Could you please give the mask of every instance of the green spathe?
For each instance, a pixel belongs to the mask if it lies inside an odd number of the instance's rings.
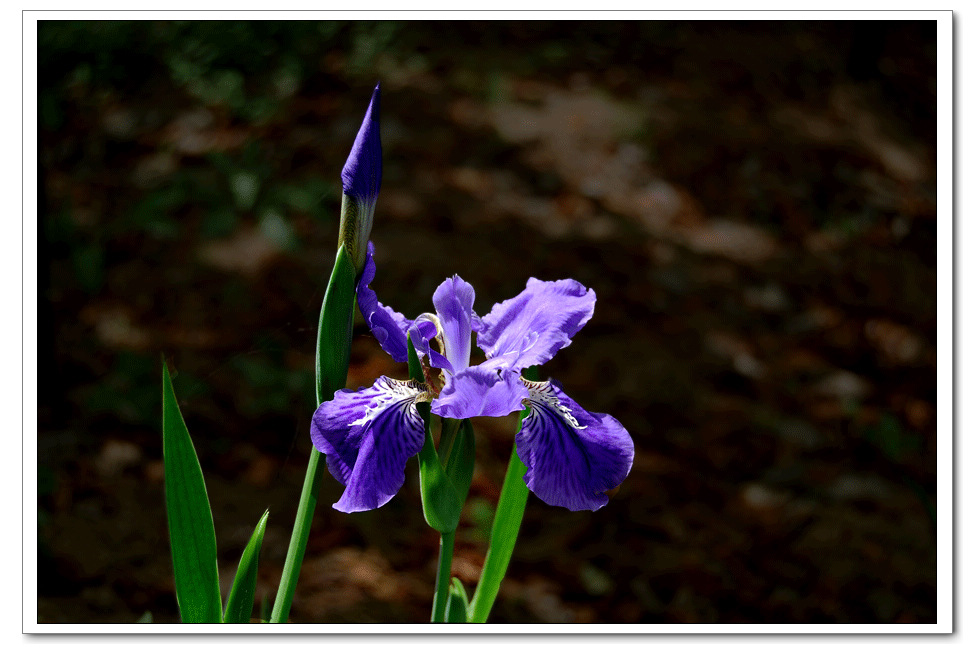
[[[469,604],[466,592],[462,583],[458,578],[454,577],[450,586],[446,609],[445,623],[466,623],[469,608]]]

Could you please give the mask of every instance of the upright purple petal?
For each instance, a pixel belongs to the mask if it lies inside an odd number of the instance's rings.
[[[374,509],[388,502],[404,483],[406,461],[421,450],[424,440],[424,425],[415,405],[427,390],[424,386],[413,381],[401,382],[382,376],[370,387],[355,391],[339,390],[333,399],[322,403],[314,414],[311,427],[311,436],[314,446],[326,456],[326,463],[331,474],[347,488],[333,507],[346,513]]]
[[[376,293],[368,287],[375,277],[376,267],[373,259],[374,247],[373,243],[369,241],[363,272],[357,287],[357,299],[360,310],[367,324],[382,348],[396,361],[403,362],[407,361],[407,333],[411,322],[400,313],[388,308],[378,301]]]
[[[437,398],[431,403],[431,411],[443,417],[460,419],[478,416],[498,417],[507,415],[523,408],[523,401],[528,398],[528,390],[518,374],[511,370],[492,368],[483,363],[482,365],[465,369],[447,378],[446,384]]]
[[[491,312],[482,318],[477,343],[490,360],[497,359],[497,364],[507,366],[517,371],[529,366],[542,364],[550,360],[558,350],[568,345],[571,339],[592,316],[596,299],[594,291],[571,279],[549,282],[531,278],[522,292],[515,297],[494,306]]]
[[[575,510],[597,510],[609,501],[605,492],[618,486],[630,472],[634,455],[633,441],[623,426],[614,418],[606,414],[590,413],[577,404],[552,382],[525,382],[529,390],[529,414],[524,418],[521,430],[516,436],[517,455],[528,468],[524,478],[529,489],[548,504]]]
[[[475,292],[471,285],[455,274],[439,285],[433,296],[433,301],[442,330],[446,358],[452,366],[452,372],[458,372],[468,367],[470,363],[470,358],[473,311]]]
[[[339,245],[344,245],[358,273],[362,271],[365,259],[365,247],[372,229],[376,203],[380,189],[382,173],[382,153],[379,124],[380,108],[380,88],[377,83],[365,116],[342,172],[343,193],[339,234]]]

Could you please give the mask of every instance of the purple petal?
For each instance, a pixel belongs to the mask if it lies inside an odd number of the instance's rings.
[[[438,398],[431,403],[431,411],[443,417],[459,419],[481,416],[501,417],[523,408],[523,400],[528,399],[528,391],[518,374],[511,370],[493,368],[482,365],[469,368],[449,377]]]
[[[482,318],[477,343],[489,358],[518,371],[529,366],[542,364],[550,360],[558,350],[568,345],[571,339],[592,316],[596,299],[594,291],[571,279],[545,283],[532,277],[525,288],[518,296],[495,305],[490,313]]]
[[[344,194],[364,202],[374,203],[378,195],[381,183],[382,171],[382,153],[380,137],[380,85],[376,84],[370,103],[347,160],[341,174]]]
[[[368,242],[364,268],[357,289],[357,299],[360,310],[370,329],[382,348],[396,361],[403,362],[407,360],[407,331],[411,322],[400,313],[388,308],[378,301],[376,294],[368,287],[375,277],[376,267],[373,259],[374,247],[373,242]]]
[[[440,284],[434,293],[433,300],[443,333],[444,346],[445,350],[444,354],[451,365],[451,372],[464,370],[470,363],[472,321],[474,317],[473,306],[475,295],[473,287],[455,274]]]
[[[619,485],[629,473],[634,457],[633,441],[623,426],[614,418],[606,414],[590,413],[577,404],[552,382],[525,382],[529,389],[529,414],[524,418],[521,431],[515,437],[518,456],[528,469],[524,477],[527,487],[546,503],[574,510],[596,510],[608,502],[607,491]]]
[[[314,414],[311,427],[311,436],[314,446],[326,456],[326,463],[331,474],[347,487],[339,500],[333,508],[347,513],[375,509],[389,501],[404,483],[406,461],[421,450],[424,440],[424,424],[416,408],[417,399],[427,390],[424,386],[413,381],[401,382],[382,376],[370,387],[355,391],[339,390],[333,399],[322,403]]]

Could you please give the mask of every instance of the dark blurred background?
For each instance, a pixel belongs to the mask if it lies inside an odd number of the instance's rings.
[[[530,498],[518,546],[491,619],[496,622],[935,622],[935,485],[935,22],[41,22],[39,28],[40,284],[38,486],[39,622],[132,622],[149,610],[157,623],[178,621],[164,511],[160,428],[161,354],[176,374],[174,386],[204,469],[214,513],[224,594],[254,523],[270,507],[257,599],[274,599],[309,451],[317,316],[334,256],[341,191],[339,175],[376,80],[382,81],[384,177],[373,230],[379,299],[412,317],[428,309],[435,285],[456,272],[475,286],[479,314],[522,289],[528,277],[577,279],[597,292],[595,317],[541,373],[558,379],[580,405],[621,419],[637,445],[633,471],[607,506],[595,513],[571,513]],[[326,477],[292,614],[294,622],[427,621],[438,541],[421,517],[414,461],[401,493],[378,511],[347,516],[330,508],[342,486]],[[453,573],[474,590],[516,423],[511,418],[478,421],[478,467],[459,536]],[[382,353],[357,317],[349,387],[406,372]]]

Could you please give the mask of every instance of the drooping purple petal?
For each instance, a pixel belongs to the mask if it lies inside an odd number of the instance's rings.
[[[628,474],[632,465],[634,453],[633,441],[624,427],[614,418],[606,414],[590,413],[581,407],[551,382],[528,382],[530,413],[523,419],[522,427],[515,439],[518,457],[528,467],[524,479],[529,489],[548,504],[575,510],[596,510],[609,502],[606,492],[618,486]]]
[[[382,152],[380,136],[380,86],[377,82],[365,115],[341,174],[343,185],[343,193],[361,201],[375,202],[381,185],[382,169]]]
[[[523,408],[523,402],[528,396],[528,390],[518,374],[511,370],[487,367],[482,365],[465,369],[449,377],[438,398],[432,401],[431,411],[443,417],[460,419],[478,416],[498,417],[507,415]]]
[[[549,282],[531,278],[522,292],[515,297],[494,306],[491,312],[482,318],[477,343],[490,360],[497,359],[497,363],[519,371],[528,366],[542,364],[550,360],[558,350],[568,345],[571,339],[592,316],[596,299],[594,291],[571,279]]]
[[[471,285],[455,274],[440,284],[434,293],[433,300],[443,333],[444,346],[445,350],[444,354],[451,365],[451,372],[458,372],[468,367],[470,363],[470,358],[473,311],[475,292]]]
[[[406,461],[421,450],[424,440],[424,424],[416,408],[417,398],[427,391],[424,386],[413,381],[401,382],[382,376],[370,387],[355,391],[339,390],[333,399],[322,403],[314,414],[311,427],[311,436],[314,446],[326,456],[326,465],[333,476],[347,488],[333,508],[347,513],[375,509],[389,501],[404,483]]]
[[[365,263],[361,277],[357,287],[357,299],[360,310],[370,329],[382,348],[396,361],[403,362],[407,361],[407,332],[411,322],[400,313],[395,311],[379,302],[375,292],[368,287],[375,277],[376,267],[373,257],[374,245],[370,241],[367,246]]]

